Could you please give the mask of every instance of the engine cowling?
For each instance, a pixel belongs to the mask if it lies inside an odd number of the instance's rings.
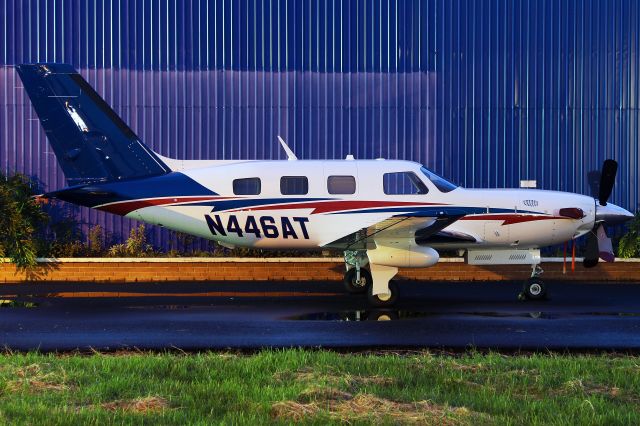
[[[370,263],[380,265],[396,267],[417,268],[429,267],[435,265],[439,260],[439,253],[431,247],[421,246],[414,243],[407,244],[406,242],[394,244],[390,242],[383,245],[376,241],[377,248],[367,251],[367,255]]]

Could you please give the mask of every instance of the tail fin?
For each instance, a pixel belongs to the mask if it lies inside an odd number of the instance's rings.
[[[72,66],[64,64],[23,64],[16,67],[69,185],[75,185],[160,175],[170,172],[170,168],[152,151],[142,143],[136,135],[82,77]]]

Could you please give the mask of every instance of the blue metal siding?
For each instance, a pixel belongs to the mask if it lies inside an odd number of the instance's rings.
[[[520,179],[536,179],[541,188],[589,193],[585,175],[611,156],[620,162],[619,179],[611,201],[633,210],[638,209],[639,117],[638,109],[640,34],[640,6],[637,1],[459,0],[410,1],[406,0],[153,0],[41,1],[0,0],[0,69],[0,168],[39,176],[49,190],[61,188],[64,180],[12,66],[23,62],[50,61],[72,63],[148,145],[163,155],[190,159],[283,158],[275,137],[280,133],[302,158],[381,157],[417,160],[466,187],[517,187]],[[79,208],[83,221],[102,224],[117,233],[126,233],[131,224],[119,218]],[[167,237],[162,231],[155,230],[156,242]]]

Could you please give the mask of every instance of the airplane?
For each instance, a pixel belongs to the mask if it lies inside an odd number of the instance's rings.
[[[436,264],[440,257],[438,250],[460,250],[468,263],[478,265],[513,264],[531,265],[533,272],[522,288],[525,299],[539,300],[545,298],[547,290],[542,278],[540,248],[561,243],[587,235],[585,267],[594,267],[599,259],[613,262],[613,253],[604,226],[623,223],[633,217],[632,213],[607,201],[612,191],[618,164],[611,159],[604,162],[597,198],[571,193],[529,189],[468,189],[455,185],[417,162],[381,159],[357,160],[351,155],[341,160],[300,160],[279,136],[279,141],[287,155],[287,160],[180,160],[167,158],[149,149],[71,65],[40,63],[15,66],[66,178],[68,187],[43,194],[45,198],[58,199],[216,241],[226,247],[250,247],[268,249],[294,249],[330,248],[344,251],[345,268],[344,283],[349,294],[367,293],[369,302],[376,307],[392,306],[398,298],[398,286],[394,280],[399,268],[426,268]]]

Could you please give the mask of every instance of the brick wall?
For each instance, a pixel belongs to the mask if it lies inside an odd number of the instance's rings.
[[[244,259],[240,261],[226,260],[207,261],[200,259],[191,261],[184,259],[177,261],[166,260],[142,261],[94,260],[84,262],[79,260],[55,262],[43,262],[37,267],[27,271],[16,270],[14,265],[7,263],[0,263],[0,283],[12,283],[28,281],[109,282],[189,281],[240,280],[341,280],[344,272],[344,264],[334,259],[295,260],[283,261]],[[412,280],[452,280],[457,281],[520,280],[530,276],[531,267],[525,265],[509,266],[473,266],[458,262],[442,262],[431,268],[419,269],[401,269],[398,278]],[[593,269],[586,269],[578,262],[574,273],[570,272],[570,264],[567,264],[567,274],[562,273],[563,263],[555,262],[543,262],[542,266],[545,271],[544,279],[604,281],[640,281],[640,262],[618,262],[610,264],[601,263]]]

